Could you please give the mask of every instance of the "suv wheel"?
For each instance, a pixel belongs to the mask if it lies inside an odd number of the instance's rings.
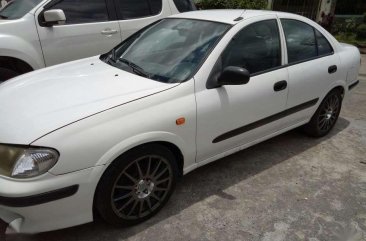
[[[17,76],[20,74],[15,71],[10,69],[0,67],[0,83],[1,83],[7,80]]]

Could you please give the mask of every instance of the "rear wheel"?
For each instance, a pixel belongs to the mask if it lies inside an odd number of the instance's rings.
[[[14,70],[0,67],[0,83],[1,83],[7,80],[17,76],[20,74],[15,71]]]
[[[175,186],[178,171],[175,157],[171,151],[165,147],[153,144],[140,147],[132,150],[123,155],[119,158],[111,165],[103,176],[98,186],[95,204],[100,215],[108,222],[117,225],[122,225],[126,226],[136,224],[148,219],[154,215],[165,205],[172,193]]]
[[[333,90],[326,96],[316,112],[309,123],[304,126],[304,131],[309,135],[315,137],[322,137],[328,134],[332,129],[336,123],[338,119],[341,110],[342,104],[342,100],[343,100],[341,92],[338,90]]]

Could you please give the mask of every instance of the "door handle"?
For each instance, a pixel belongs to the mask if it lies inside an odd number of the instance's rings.
[[[276,83],[275,83],[274,87],[274,91],[278,92],[286,89],[288,84],[287,85],[287,81],[283,80],[284,81],[280,81]]]
[[[102,31],[101,32],[102,35],[112,35],[118,33],[118,31],[113,29],[111,29],[107,28],[109,29],[105,29]]]
[[[329,74],[333,74],[333,73],[337,72],[337,66],[335,65],[333,65],[328,68],[328,72]]]

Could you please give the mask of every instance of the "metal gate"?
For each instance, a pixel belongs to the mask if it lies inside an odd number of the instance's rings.
[[[273,0],[273,10],[277,11],[281,11],[295,13],[309,18],[313,20],[316,20],[318,12],[320,8],[320,6],[321,0]]]

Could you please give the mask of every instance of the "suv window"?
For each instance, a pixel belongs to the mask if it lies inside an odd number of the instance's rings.
[[[84,23],[99,22],[108,21],[108,15],[107,8],[105,0],[62,0],[51,7],[51,9],[61,9],[65,12],[66,18],[66,24],[77,24]]]
[[[288,56],[288,60],[289,64],[307,60],[320,56],[328,55],[333,53],[333,48],[325,37],[317,30],[311,26],[303,22],[297,20],[285,19],[281,20],[285,34],[287,46]]]
[[[174,4],[175,4],[179,12],[185,12],[192,11],[196,10],[196,8],[194,4],[191,0],[174,0]]]
[[[234,66],[246,68],[251,74],[253,74],[271,69],[281,65],[281,52],[279,32],[278,26],[276,20],[267,20],[259,22],[250,25],[241,30],[232,40],[221,56],[222,66],[222,70],[229,66]]]
[[[123,19],[131,19],[145,17],[151,16],[159,14],[162,10],[162,0],[118,0],[118,9],[120,14]]]

